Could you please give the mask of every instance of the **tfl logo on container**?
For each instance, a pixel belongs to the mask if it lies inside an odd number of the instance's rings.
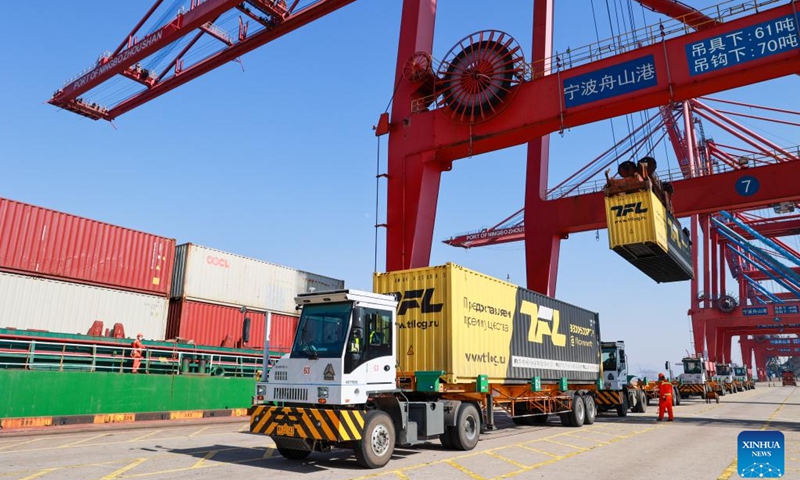
[[[785,472],[784,449],[784,435],[778,431],[742,431],[737,438],[738,448],[737,470],[740,477],[745,478],[782,478]]]
[[[613,206],[609,208],[616,212],[616,217],[622,217],[626,216],[630,213],[640,214],[648,212],[648,208],[643,207],[641,202],[637,202],[635,203],[630,203],[623,206]]]
[[[409,309],[420,309],[422,314],[442,312],[443,303],[434,303],[433,298],[435,288],[427,288],[429,289],[411,290],[404,292],[398,292],[390,293],[399,301],[398,312],[398,316],[402,316],[406,314]]]
[[[228,260],[226,259],[212,256],[208,255],[206,260],[208,264],[221,267],[222,268],[229,268]]]

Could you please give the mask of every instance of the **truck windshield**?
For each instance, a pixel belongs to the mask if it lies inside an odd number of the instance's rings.
[[[610,348],[603,348],[602,353],[602,365],[604,371],[617,371],[617,350],[615,346]]]
[[[682,363],[684,363],[684,373],[691,374],[700,374],[701,372],[700,362],[695,360],[686,360]]]
[[[716,368],[717,374],[721,376],[725,376],[730,375],[730,368],[728,365],[722,364],[716,364]]]
[[[743,368],[738,367],[734,369],[735,371],[735,375],[738,376],[745,376],[745,369]]]
[[[352,301],[332,304],[313,304],[303,306],[301,317],[299,321],[294,343],[290,356],[292,358],[338,358],[342,356],[345,340],[347,336],[353,305]]]

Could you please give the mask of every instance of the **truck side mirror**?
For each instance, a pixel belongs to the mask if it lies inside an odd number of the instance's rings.
[[[242,330],[242,342],[244,343],[248,343],[250,342],[251,320],[248,316],[244,320]]]
[[[353,310],[353,331],[358,328],[363,331],[364,325],[363,315],[364,315],[363,309],[359,307],[355,307]]]

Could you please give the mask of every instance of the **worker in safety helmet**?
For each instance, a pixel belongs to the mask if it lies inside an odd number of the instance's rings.
[[[663,421],[665,411],[668,411],[668,421],[673,421],[674,417],[673,412],[672,395],[673,397],[673,386],[671,382],[667,381],[663,373],[659,373],[658,377],[659,393],[659,414],[658,421]]]
[[[132,344],[132,352],[133,364],[132,373],[138,373],[145,346],[142,343],[143,335],[142,333],[138,333],[136,338]]]

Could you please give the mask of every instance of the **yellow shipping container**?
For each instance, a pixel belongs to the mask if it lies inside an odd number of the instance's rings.
[[[687,233],[682,230],[679,222],[671,215],[653,192],[648,190],[605,198],[606,213],[610,248],[657,282],[683,281],[693,278],[691,246]]]
[[[664,252],[668,251],[665,207],[651,190],[627,194],[622,194],[609,198],[605,197],[606,213],[610,248],[614,249],[621,246],[626,246],[638,244],[652,243],[660,247]]]
[[[401,371],[445,371],[443,378],[449,383],[467,383],[475,381],[477,375],[487,375],[490,383],[525,383],[537,375],[544,381],[564,378],[593,382],[599,377],[599,324],[597,314],[448,262],[446,265],[379,274],[374,276],[374,292],[395,295],[399,301],[397,315],[398,360]]]

